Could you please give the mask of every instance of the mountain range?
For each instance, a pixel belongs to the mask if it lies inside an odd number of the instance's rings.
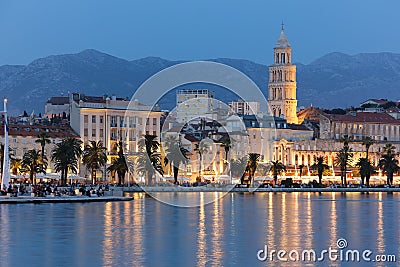
[[[55,55],[35,60],[27,65],[8,65],[0,66],[0,94],[9,99],[9,112],[15,116],[27,110],[29,114],[33,110],[37,113],[44,111],[45,102],[52,96],[66,95],[70,92],[78,92],[90,95],[114,94],[120,97],[131,97],[134,92],[143,82],[154,74],[163,69],[185,61],[172,61],[156,57],[148,57],[131,61],[112,56],[95,50],[89,49],[76,54]],[[336,52],[325,55],[309,64],[297,63],[297,97],[300,105],[307,106],[311,104],[324,108],[359,106],[360,102],[370,98],[385,98],[398,101],[400,97],[400,54],[388,53],[366,53],[354,55],[348,55]],[[208,60],[228,65],[241,71],[251,78],[266,95],[268,86],[268,66],[260,64],[248,60],[220,58]],[[169,109],[175,104],[175,96],[172,91],[160,103],[162,109]],[[216,97],[223,101],[235,100],[235,95],[231,94],[221,93],[217,90]]]

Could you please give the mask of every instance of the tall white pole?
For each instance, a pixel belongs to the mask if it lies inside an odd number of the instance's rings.
[[[4,142],[3,167],[2,178],[1,187],[2,189],[7,188],[8,188],[10,180],[9,167],[9,155],[8,146],[9,148],[8,141],[8,132],[9,128],[8,126],[7,109],[6,104],[7,106],[7,98],[4,98],[4,112],[3,110],[4,118]]]

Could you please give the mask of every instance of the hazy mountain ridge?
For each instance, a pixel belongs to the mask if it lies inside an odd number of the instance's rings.
[[[0,94],[10,99],[9,110],[15,114],[20,113],[24,110],[30,111],[43,112],[45,103],[49,97],[62,94],[66,95],[68,91],[73,92],[80,92],[91,95],[114,94],[123,97],[130,97],[137,88],[147,79],[162,69],[186,61],[171,61],[156,57],[148,57],[130,61],[109,55],[92,49],[88,49],[76,54],[55,55],[35,60],[26,66],[19,65],[15,66],[9,65],[0,66]],[[315,106],[328,107],[337,107],[356,106],[365,99],[372,98],[387,98],[395,100],[400,100],[400,54],[388,53],[381,53],[359,54],[352,56],[341,53],[330,53],[318,59],[307,65],[297,64],[297,80],[299,105],[307,105],[311,103]],[[240,70],[251,78],[266,95],[268,84],[268,66],[241,59],[218,58],[208,60],[225,64]],[[167,100],[163,102],[167,108],[175,102],[174,94],[168,94]],[[233,95],[217,93],[217,97],[224,101],[232,100]]]

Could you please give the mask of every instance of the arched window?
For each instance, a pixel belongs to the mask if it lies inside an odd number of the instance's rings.
[[[296,153],[295,158],[295,164],[298,165],[298,155]]]
[[[285,64],[285,60],[286,62],[285,57],[285,53],[281,53],[281,63],[284,64]]]
[[[301,164],[303,164],[303,166],[305,162],[305,158],[303,154],[302,157]]]
[[[278,54],[277,52],[276,57],[275,63],[278,64],[279,62],[279,52]]]

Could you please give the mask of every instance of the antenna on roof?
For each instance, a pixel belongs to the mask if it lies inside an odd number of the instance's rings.
[[[282,25],[281,23],[282,29],[283,32],[284,30],[284,21],[282,19]]]

